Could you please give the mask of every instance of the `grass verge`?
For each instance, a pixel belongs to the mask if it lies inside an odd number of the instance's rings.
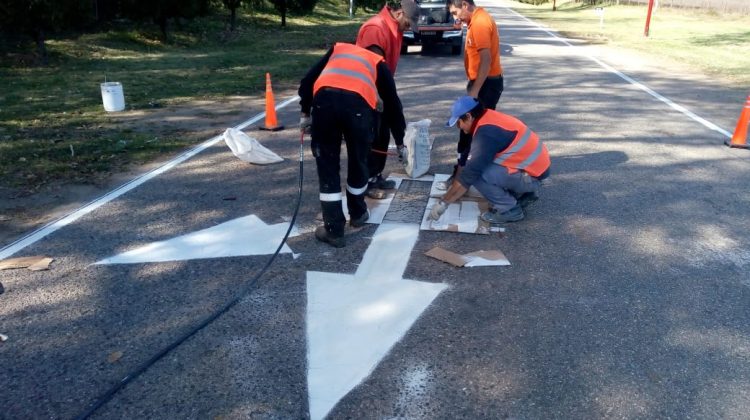
[[[124,87],[127,110],[139,110],[153,114],[199,100],[219,101],[230,96],[264,97],[266,71],[273,75],[274,88],[295,87],[307,69],[334,41],[354,41],[362,18],[350,20],[344,3],[321,0],[313,15],[302,17],[287,16],[287,27],[281,28],[279,15],[267,12],[239,15],[237,28],[232,32],[226,31],[226,16],[218,14],[171,28],[169,42],[160,42],[157,27],[114,26],[104,31],[67,37],[59,36],[49,40],[50,65],[46,67],[20,65],[12,60],[13,54],[7,53],[0,60],[0,77],[4,85],[0,95],[0,190],[6,190],[5,197],[28,195],[55,181],[83,183],[94,183],[129,164],[147,162],[165,153],[174,152],[204,139],[185,131],[165,131],[154,125],[144,127],[119,124],[103,110],[99,84],[105,80],[120,81]]]
[[[513,8],[528,17],[546,24],[567,37],[581,39],[596,43],[605,43],[611,46],[630,49],[657,57],[664,57],[684,64],[690,68],[712,75],[730,85],[745,89],[750,85],[750,15],[732,14],[720,14],[710,11],[661,7],[652,12],[649,35],[644,37],[647,5],[586,5],[571,1],[557,0],[557,11],[552,11],[552,2],[539,6],[513,2]],[[600,18],[595,11],[595,7],[604,7],[604,24],[600,26]]]
[[[241,13],[236,31],[226,32],[226,16],[218,14],[171,28],[169,42],[160,42],[157,27],[114,26],[100,32],[50,39],[48,45],[52,63],[46,67],[30,67],[14,63],[14,54],[0,55],[0,78],[3,82],[0,102],[0,197],[29,195],[54,182],[96,183],[129,164],[148,162],[163,154],[176,152],[205,138],[188,130],[166,129],[154,124],[122,124],[103,111],[99,86],[104,79],[123,82],[128,109],[154,115],[201,100],[219,102],[229,97],[263,97],[266,71],[272,73],[275,90],[295,87],[307,68],[335,41],[353,41],[364,14],[350,21],[346,4],[332,0],[321,0],[314,14],[306,17],[287,17],[287,27],[280,28],[280,17],[271,12]],[[658,57],[670,58],[743,88],[750,84],[750,16],[720,15],[710,12],[663,8],[657,10],[652,19],[650,37],[643,36],[646,12],[645,6],[606,5],[603,27],[592,5],[557,0],[558,10],[553,12],[550,4],[535,6],[514,2],[513,6],[529,17],[546,23],[566,36],[635,50]]]

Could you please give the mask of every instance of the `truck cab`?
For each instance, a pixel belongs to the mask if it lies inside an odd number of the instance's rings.
[[[409,45],[422,45],[423,48],[439,45],[446,45],[450,47],[451,54],[456,55],[460,54],[463,50],[463,38],[465,31],[461,24],[456,24],[449,11],[446,1],[423,0],[418,2],[420,9],[420,13],[418,23],[419,32],[407,31],[404,32],[401,53],[406,53]]]

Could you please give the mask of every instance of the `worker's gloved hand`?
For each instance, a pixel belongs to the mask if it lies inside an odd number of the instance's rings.
[[[397,146],[398,156],[398,161],[406,166],[407,162],[408,150],[406,146],[404,145],[399,145],[401,146]]]
[[[311,131],[312,117],[308,116],[302,116],[299,123],[300,131],[305,134],[311,134]]]
[[[441,200],[436,203],[433,206],[428,217],[431,220],[436,221],[440,219],[440,218],[444,213],[446,211],[447,205],[444,201]]]

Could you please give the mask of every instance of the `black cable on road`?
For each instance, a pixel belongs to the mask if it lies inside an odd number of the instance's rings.
[[[126,385],[144,372],[156,362],[205,327],[213,322],[241,300],[257,282],[261,276],[265,273],[275,259],[286,242],[295,222],[301,202],[303,178],[303,162],[304,152],[303,148],[304,132],[300,133],[298,198],[291,221],[287,230],[281,242],[275,252],[256,276],[248,282],[246,286],[234,298],[213,314],[208,317],[195,327],[164,348],[150,359],[121,379],[117,384],[113,386],[99,397],[88,409],[74,418],[77,420],[84,420],[89,418],[92,414],[106,403],[120,390]]]

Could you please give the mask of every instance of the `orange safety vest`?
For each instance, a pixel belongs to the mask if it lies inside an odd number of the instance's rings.
[[[494,163],[508,168],[511,173],[522,170],[534,177],[540,177],[550,166],[550,158],[547,148],[539,139],[537,135],[522,122],[515,117],[492,110],[487,110],[485,114],[478,120],[474,132],[483,125],[493,125],[509,131],[516,131],[516,136],[508,147],[495,155]]]
[[[343,43],[336,43],[327,64],[314,84],[313,93],[316,94],[321,88],[330,87],[350,91],[358,94],[375,110],[378,102],[378,96],[376,84],[377,74],[377,66],[383,59],[380,55],[355,45]]]

